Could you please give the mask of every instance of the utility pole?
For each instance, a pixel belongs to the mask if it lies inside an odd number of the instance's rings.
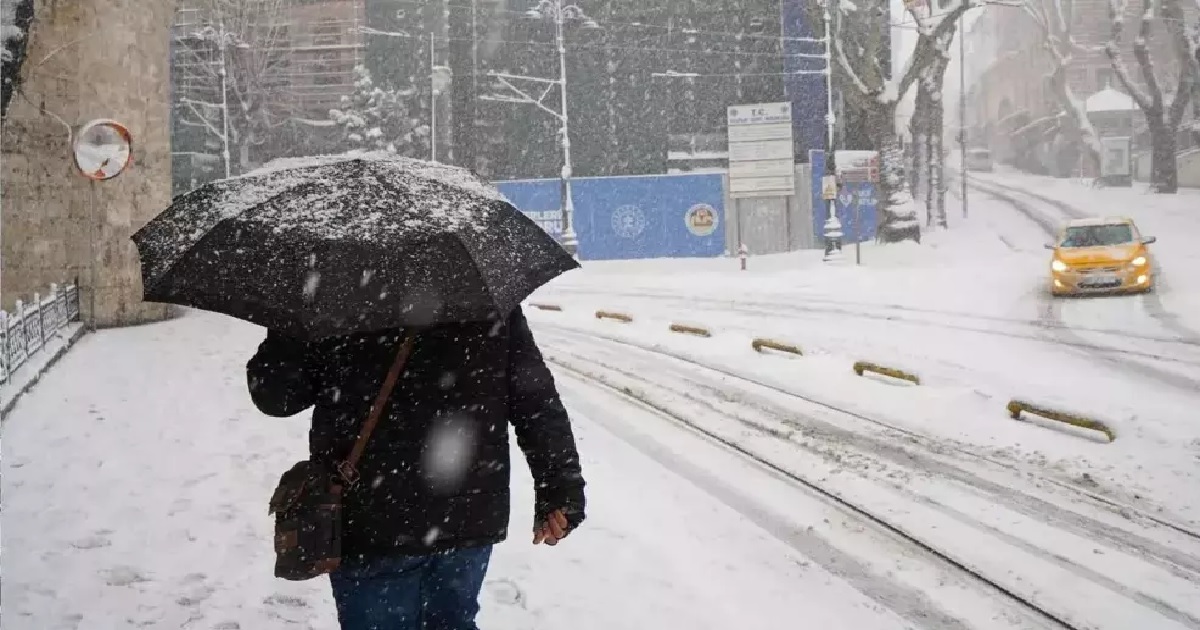
[[[221,96],[222,134],[222,154],[225,178],[229,178],[231,174],[230,162],[231,162],[230,148],[229,125],[228,95],[227,84],[228,79],[227,70],[227,50],[229,43],[229,36],[222,21],[219,25],[218,35],[219,39],[219,72]]]
[[[959,31],[960,93],[959,134],[960,156],[960,169],[962,212],[964,220],[968,215],[967,157],[967,97],[965,75],[965,68],[967,60],[965,54],[966,49],[965,45],[966,33],[964,16],[960,14],[958,27]]]
[[[827,146],[825,159],[826,169],[825,176],[835,175],[834,149],[835,143],[835,129],[836,119],[833,106],[832,59],[832,19],[829,8],[830,0],[824,0],[823,6],[825,79],[827,96],[826,101]],[[841,261],[841,252],[842,226],[836,215],[836,201],[830,198],[827,202],[827,219],[824,225],[825,250],[824,261],[829,262]]]
[[[573,256],[578,257],[578,241],[574,226],[574,207],[572,189],[573,166],[571,152],[568,106],[568,92],[567,53],[565,39],[565,30],[569,22],[577,22],[587,29],[600,29],[599,25],[576,5],[564,5],[563,0],[540,0],[537,6],[525,12],[527,17],[533,19],[552,19],[554,26],[559,70],[557,79],[492,72],[488,74],[509,91],[512,95],[484,95],[482,100],[533,105],[559,120],[559,134],[563,157],[560,175],[562,194],[561,218],[562,222],[562,246]],[[557,86],[559,105],[557,109],[545,104],[545,100]],[[520,87],[514,81],[538,86],[542,89],[537,95]]]
[[[451,11],[450,22],[449,62],[453,78],[452,89],[451,119],[453,143],[453,163],[473,170],[477,167],[478,144],[475,126],[477,118],[478,40],[478,0],[457,0],[455,5],[458,10]]]
[[[430,161],[437,162],[437,156],[436,145],[437,137],[437,97],[438,91],[437,87],[436,64],[436,35],[432,30],[429,34],[429,57],[430,89]]]

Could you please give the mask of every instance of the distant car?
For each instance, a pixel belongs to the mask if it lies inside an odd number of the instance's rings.
[[[992,157],[990,151],[986,149],[969,149],[966,154],[966,168],[968,171],[985,172],[993,172],[994,168]]]
[[[1055,243],[1046,246],[1054,252],[1051,264],[1051,293],[1056,296],[1079,295],[1098,293],[1133,292],[1148,292],[1154,288],[1153,264],[1147,245],[1156,242],[1156,237],[1143,237],[1132,220],[1125,218],[1089,218],[1070,221],[1059,234]]]

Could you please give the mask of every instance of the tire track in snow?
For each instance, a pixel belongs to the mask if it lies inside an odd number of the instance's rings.
[[[557,287],[549,294],[558,293],[605,297],[630,297],[665,302],[675,302],[694,310],[698,304],[709,305],[709,310],[741,313],[776,318],[784,318],[804,313],[829,313],[852,318],[894,322],[929,327],[942,328],[1031,341],[1052,345],[1123,354],[1147,359],[1200,367],[1200,343],[1194,344],[1195,356],[1171,355],[1162,352],[1121,348],[1093,343],[1078,337],[1072,339],[1046,336],[1046,330],[1082,331],[1139,339],[1149,343],[1170,344],[1187,343],[1176,339],[1131,333],[1115,329],[1085,328],[1073,327],[1059,321],[1033,320],[925,308],[903,305],[865,303],[799,295],[806,303],[800,304],[727,299],[634,290],[607,290],[600,292],[589,289]],[[1010,326],[1018,330],[999,330],[983,323],[976,325],[954,323],[952,319],[993,323]]]
[[[1115,346],[1091,344],[1075,332],[1088,329],[1070,327],[1063,318],[1061,301],[1055,299],[1046,292],[1040,295],[1043,320],[1053,324],[1046,327],[1066,345],[1086,351],[1123,371],[1135,373],[1152,380],[1189,392],[1200,391],[1200,380],[1193,378],[1172,370],[1160,368],[1137,360],[1129,360],[1120,356],[1153,358],[1139,352]],[[1032,204],[1020,200],[1014,195],[1023,195],[1048,203],[1054,202],[1028,192],[998,185],[991,182],[981,186],[977,179],[973,178],[969,180],[971,187],[1006,203],[1039,225],[1052,238],[1057,232],[1058,226],[1056,221],[1033,208]],[[1185,328],[1173,327],[1150,312],[1151,317],[1183,337],[1172,342],[1193,346],[1200,343],[1200,336]],[[1144,304],[1149,304],[1144,299],[1152,293],[1141,295]],[[1076,218],[1073,210],[1067,218]],[[1131,338],[1137,338],[1137,334],[1125,334]]]
[[[1191,556],[1181,557],[1179,550],[1165,547],[1030,496],[1012,492],[1008,488],[945,464],[920,459],[888,442],[869,438],[839,428],[807,414],[801,423],[788,419],[796,413],[759,399],[747,401],[744,396],[733,397],[719,393],[731,387],[730,374],[720,371],[722,378],[716,381],[697,380],[697,371],[679,372],[677,368],[664,371],[676,357],[635,344],[617,341],[628,349],[636,348],[643,354],[659,355],[654,368],[640,373],[629,371],[590,355],[578,354],[579,341],[596,337],[580,333],[569,333],[561,346],[572,350],[562,352],[580,363],[551,356],[553,362],[590,378],[604,380],[593,371],[598,367],[605,371],[618,374],[637,386],[651,385],[703,407],[705,411],[736,420],[765,436],[786,440],[821,457],[842,459],[841,455],[815,447],[810,443],[794,443],[793,434],[768,427],[695,396],[700,391],[718,392],[719,403],[731,404],[758,411],[803,433],[804,437],[835,445],[835,450],[851,447],[878,463],[880,454],[894,466],[907,467],[930,475],[943,476],[976,490],[986,499],[1006,504],[1015,511],[1036,519],[1051,521],[1051,525],[1088,540],[1099,539],[1112,549],[1136,552],[1176,577],[1194,583],[1200,575],[1200,560]],[[1038,555],[1101,588],[1120,594],[1146,608],[1189,627],[1200,627],[1200,620],[1150,594],[1121,583],[1060,554],[1036,546],[962,512],[931,496],[912,492],[910,478],[903,489],[912,500],[929,506],[1014,548]],[[625,393],[744,453],[746,448],[699,426],[682,415],[625,389]],[[669,388],[659,377],[650,383],[640,374],[651,373],[661,375],[672,372],[685,386]],[[609,359],[619,363],[627,363],[631,354],[621,349]],[[762,462],[782,472],[786,472],[773,462]],[[984,579],[977,571],[956,562],[967,570]],[[745,453],[760,461],[761,455]],[[917,540],[924,548],[933,546]]]
[[[970,630],[970,626],[940,610],[938,604],[921,591],[892,580],[882,579],[858,557],[844,551],[810,528],[801,529],[773,511],[757,503],[743,490],[732,486],[713,470],[706,469],[671,451],[650,437],[635,433],[607,418],[615,412],[607,406],[604,410],[586,414],[587,419],[600,425],[630,445],[689,481],[823,568],[831,574],[844,580],[857,590],[911,623],[933,630]],[[662,416],[664,412],[628,396],[618,390],[566,365],[555,364],[570,376],[563,394],[570,394],[573,387],[605,391],[608,396],[652,414]],[[787,483],[795,483],[791,476],[769,467],[763,472]],[[882,536],[876,543],[887,547],[890,540]],[[854,518],[854,513],[841,510],[847,517]]]
[[[634,446],[668,466],[751,520],[834,575],[846,580],[858,590],[919,627],[941,630],[959,629],[968,630],[973,627],[948,614],[924,593],[898,582],[890,575],[878,575],[857,558],[838,548],[829,541],[781,521],[746,499],[744,493],[729,487],[710,471],[704,470],[644,439],[630,439]],[[552,363],[586,387],[605,390],[625,402],[642,408],[724,447],[762,467],[766,472],[797,486],[846,515],[854,523],[870,529],[873,535],[890,538],[903,546],[916,545],[922,556],[936,561],[935,567],[954,573],[964,573],[974,582],[994,590],[995,586],[884,521],[761,457],[731,441],[696,426],[677,413],[639,397],[620,387],[612,385],[577,367],[550,359]],[[1038,628],[1077,629],[1035,608],[1018,603],[1018,609],[1004,612],[1005,620],[1022,619]],[[905,565],[918,561],[909,554],[900,554],[896,561]],[[1002,592],[1001,598],[1013,599]]]
[[[725,379],[720,385],[727,386],[730,378],[836,415],[837,424],[817,419],[810,413],[803,415],[805,421],[818,422],[825,431],[843,441],[862,442],[864,450],[878,454],[889,454],[893,461],[904,464],[916,461],[912,453],[896,444],[905,442],[921,446],[929,456],[949,455],[970,460],[978,464],[1029,477],[1067,491],[1105,510],[1120,514],[1127,519],[1134,515],[1144,523],[1163,527],[1185,536],[1193,543],[1200,543],[1200,532],[1183,525],[1066,482],[1039,475],[1027,469],[989,457],[967,446],[943,439],[936,439],[902,427],[890,420],[874,417],[742,375],[720,366],[657,347],[648,346],[615,337],[542,322],[537,327],[590,341],[614,344],[714,373]],[[938,474],[951,474],[956,470],[961,480],[977,487],[992,487],[1007,495],[1013,494],[993,482],[987,482],[964,470],[936,462]],[[1171,559],[1178,553],[1172,546],[1151,543],[1138,549],[1156,557]],[[845,423],[863,425],[877,434],[881,429],[885,438],[874,438],[841,428]],[[1123,541],[1130,532],[1105,526],[1099,528],[1110,540]],[[1053,511],[1062,509],[1041,499],[1027,505],[1039,513],[1045,510]],[[1190,571],[1200,574],[1200,547],[1196,547],[1198,554],[1187,566]],[[780,411],[778,405],[774,405],[777,415],[796,411],[790,408]],[[1094,520],[1072,513],[1074,517],[1085,518],[1087,523],[1100,525]]]

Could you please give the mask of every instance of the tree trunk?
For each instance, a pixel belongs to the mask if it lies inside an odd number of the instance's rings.
[[[1151,131],[1152,155],[1150,185],[1151,189],[1158,193],[1174,194],[1178,189],[1177,150],[1177,139],[1175,131],[1162,121],[1161,116],[1148,116],[1146,118]]]
[[[945,163],[944,136],[944,101],[940,97],[933,102],[931,127],[936,131],[932,134],[931,143],[930,187],[934,198],[933,205],[937,226],[944,228],[948,227],[946,208]]]
[[[1067,115],[1068,119],[1079,135],[1080,143],[1085,162],[1090,166],[1098,171],[1100,163],[1100,147],[1097,132],[1087,116],[1082,101],[1076,97],[1068,81],[1067,65],[1058,62],[1050,76],[1052,86]],[[1047,48],[1053,48],[1048,43]]]
[[[921,149],[923,156],[923,166],[921,178],[922,186],[919,194],[924,200],[926,212],[926,226],[932,226],[934,217],[934,179],[935,143],[935,133],[927,132],[924,136]]]
[[[238,143],[237,165],[234,174],[243,174],[253,170],[252,168],[249,141]]]
[[[869,111],[873,130],[880,134],[878,144],[881,154],[882,170],[879,185],[879,211],[877,237],[880,242],[889,243],[910,239],[920,243],[920,222],[915,204],[906,180],[904,156],[894,129],[894,122],[897,103],[880,103]]]
[[[922,88],[923,82],[918,82],[912,118],[910,122],[910,129],[912,136],[912,162],[911,166],[912,172],[908,178],[910,186],[915,197],[920,198],[924,197],[924,191],[928,191],[929,141],[929,120],[928,111],[930,102],[927,92]],[[930,225],[932,217],[927,213],[926,225]],[[926,206],[927,212],[929,207],[927,202]]]

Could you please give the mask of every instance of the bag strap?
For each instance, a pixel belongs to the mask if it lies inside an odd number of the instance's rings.
[[[357,466],[364,452],[371,435],[382,416],[383,411],[398,379],[413,349],[415,341],[415,333],[410,332],[406,336],[396,355],[395,359],[375,399],[368,416],[360,430],[355,443],[348,457],[337,466],[338,472],[347,486],[353,486],[360,480]]]

